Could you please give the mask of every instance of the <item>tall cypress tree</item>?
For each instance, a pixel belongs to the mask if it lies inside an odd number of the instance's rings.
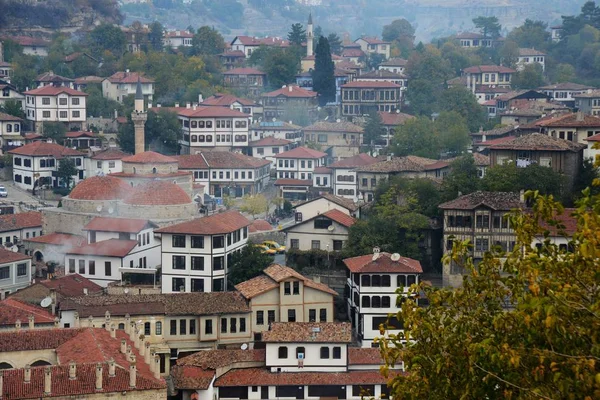
[[[322,106],[329,102],[335,101],[336,95],[336,87],[334,73],[334,64],[332,60],[329,42],[325,37],[321,36],[317,45],[315,53],[315,68],[312,73],[313,81],[313,90],[318,93],[319,104]]]

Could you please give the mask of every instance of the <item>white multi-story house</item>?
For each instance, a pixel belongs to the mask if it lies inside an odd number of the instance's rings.
[[[273,122],[262,121],[251,126],[249,132],[251,141],[255,141],[267,137],[273,137],[277,139],[284,139],[295,143],[296,146],[301,144],[303,139],[302,127],[282,121],[271,121]]]
[[[237,211],[230,211],[165,227],[156,231],[162,238],[162,293],[189,292],[218,292],[227,290],[227,281],[228,267],[232,254],[242,250],[248,243],[248,228],[250,221]]]
[[[519,48],[519,54],[518,59],[516,64],[516,68],[519,72],[524,69],[526,65],[534,64],[538,64],[542,67],[542,71],[545,71],[545,61],[547,54],[541,51],[530,48]]]
[[[455,38],[461,47],[466,48],[476,48],[485,47],[489,48],[493,46],[494,40],[479,33],[467,32],[456,34]]]
[[[32,273],[31,272],[31,257],[23,254],[2,248],[0,248],[0,293],[2,294],[2,298],[9,294],[24,288],[30,285]]]
[[[127,70],[124,72],[117,72],[102,81],[102,91],[105,98],[111,99],[122,103],[125,96],[131,95],[135,95],[138,81],[141,83],[142,93],[145,100],[152,101],[154,93],[154,80],[147,78],[136,72],[131,72]]]
[[[2,61],[2,56],[0,56],[0,78],[9,78],[13,75],[14,71],[14,68],[12,64],[4,61]],[[0,51],[2,51],[2,46],[0,43]]]
[[[277,264],[273,264],[264,270],[262,275],[240,283],[234,287],[249,303],[252,313],[251,332],[258,332],[267,331],[271,323],[278,322],[334,322],[334,297],[338,294],[326,285],[307,278],[291,268]]]
[[[20,243],[23,239],[25,239],[42,236],[42,216],[40,212],[26,212],[24,213],[0,215],[0,244],[2,244],[8,248]]]
[[[250,123],[249,115],[226,107],[200,106],[187,104],[186,107],[169,108],[177,114],[181,123],[183,135],[180,141],[181,147],[181,154],[195,154],[207,150],[218,150],[222,151],[241,150],[248,146],[249,138],[248,128]],[[154,112],[161,108],[153,108]]]
[[[408,61],[406,59],[398,58],[390,58],[389,60],[385,61],[379,65],[378,70],[386,70],[390,72],[400,74],[404,74],[405,69]]]
[[[332,178],[331,178],[333,193],[338,196],[350,199],[356,203],[359,199],[357,168],[373,164],[381,160],[379,160],[365,153],[362,153],[355,156],[338,161],[328,166],[332,171]]]
[[[374,37],[362,37],[354,41],[359,44],[363,52],[367,54],[379,54],[384,55],[386,59],[390,59],[391,49],[391,43]]]
[[[486,85],[504,87],[510,88],[513,76],[516,72],[515,70],[504,66],[488,65],[481,65],[477,66],[473,66],[463,69],[463,76],[466,80],[467,87],[474,93],[479,85]]]
[[[85,159],[87,155],[79,151],[72,149],[53,143],[49,143],[41,141],[37,141],[14,149],[8,152],[13,155],[13,181],[20,189],[30,190],[45,185],[56,187],[63,185],[62,179],[56,176],[56,172],[59,166],[59,162],[66,159],[73,159],[78,173],[72,177],[71,182],[76,183],[85,178]]]
[[[338,210],[349,216],[357,218],[358,216],[359,207],[352,201],[342,197],[336,196],[332,194],[324,194],[320,196],[299,204],[294,207],[295,213],[295,221],[299,222],[310,219],[331,210]]]
[[[325,164],[326,153],[304,147],[298,147],[294,149],[274,156],[277,162],[276,167],[276,172],[277,180],[274,185],[280,188],[280,196],[287,199],[300,200],[306,200],[309,191],[313,184],[313,176],[315,169]]]
[[[423,271],[419,261],[401,256],[397,254],[382,253],[376,248],[373,254],[344,259],[344,263],[349,271],[346,286],[348,314],[350,317],[352,328],[359,340],[362,347],[379,347],[379,344],[372,343],[374,339],[382,336],[380,332],[380,325],[384,325],[391,333],[398,333],[403,327],[402,322],[397,320],[394,316],[399,310],[396,299],[400,293],[407,293],[410,286],[419,283],[419,276]]]
[[[172,48],[177,50],[180,46],[187,47],[192,47],[192,40],[195,34],[185,31],[175,30],[177,31],[170,31],[165,33],[163,40],[164,45]]]
[[[594,87],[570,82],[564,82],[551,85],[539,87],[537,90],[551,97],[551,100],[559,102],[569,107],[575,107],[575,100],[576,96],[581,94],[590,93],[596,89]]]
[[[251,120],[254,121],[258,120],[263,113],[263,106],[251,100],[235,96],[234,95],[217,93],[217,94],[207,98],[198,105],[203,106],[207,106],[224,107],[229,108],[250,116]]]
[[[250,156],[261,159],[267,160],[274,164],[275,162],[275,156],[290,150],[292,143],[291,141],[284,139],[280,139],[270,136],[258,140],[249,142],[248,148]]]
[[[48,54],[48,50],[51,44],[51,42],[44,39],[28,36],[8,36],[3,38],[15,42],[21,46],[23,54],[42,57],[46,57]]]
[[[560,41],[562,37],[563,27],[561,26],[553,26],[551,27],[550,27],[552,43],[553,42],[555,43]]]
[[[348,238],[350,228],[356,221],[356,219],[337,209],[333,209],[308,219],[305,219],[283,229],[286,234],[286,244],[287,248],[304,251],[314,250],[341,251]]]
[[[25,98],[25,112],[27,120],[31,121],[37,133],[43,133],[43,122],[61,122],[65,124],[69,130],[85,130],[86,126],[86,98],[88,94],[64,86],[58,87],[50,85],[24,92]]]
[[[90,177],[98,175],[107,175],[113,173],[118,173],[123,172],[122,159],[131,155],[114,148],[109,148],[104,150],[94,153],[87,160],[86,176]]]
[[[7,102],[12,101],[20,103],[21,109],[25,110],[25,95],[19,93],[14,85],[5,80],[0,79],[0,106],[4,106]]]
[[[0,112],[0,148],[4,150],[11,147],[21,145],[24,138],[21,134],[23,121],[22,119],[11,115]]]
[[[179,156],[175,157],[179,164],[179,171],[190,171],[193,175],[193,183],[206,186],[210,195],[220,198],[224,195],[228,195],[232,197],[242,197],[247,194],[254,195],[262,191],[270,179],[270,171],[271,163],[267,160],[260,160],[243,154],[231,152],[204,151],[196,154]]]
[[[155,225],[148,220],[104,217],[94,217],[83,229],[87,234],[88,245],[74,246],[65,250],[65,274],[79,274],[99,285],[105,287],[112,282],[122,282],[126,278],[125,274],[136,274],[151,275],[148,279],[149,284],[155,283],[155,275],[157,268],[160,264],[160,241],[156,240],[154,236]]]
[[[59,87],[62,86],[69,87],[75,90],[74,84],[74,80],[70,78],[65,77],[56,74],[52,71],[48,71],[37,76],[35,82],[36,87],[51,86]]]

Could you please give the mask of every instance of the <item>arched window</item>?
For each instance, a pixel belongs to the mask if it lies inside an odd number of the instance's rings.
[[[30,365],[33,367],[41,366],[45,366],[52,365],[52,364],[44,360],[39,360],[34,362]]]
[[[155,174],[157,173],[157,171],[156,167],[153,167],[152,169],[152,173]]]
[[[155,325],[155,334],[158,335],[162,335],[162,322],[158,321],[157,321]]]
[[[386,308],[390,307],[390,297],[388,296],[382,296],[381,300],[381,304],[383,308]]]
[[[10,364],[11,363],[6,362],[0,362],[0,370],[9,369],[15,368]]]
[[[381,306],[381,298],[378,296],[373,296],[372,299],[372,307],[375,308],[380,308]]]
[[[136,174],[136,167],[133,167],[133,173]]]
[[[118,329],[120,330],[124,330],[125,328],[125,324],[123,323],[119,323],[118,325]]]

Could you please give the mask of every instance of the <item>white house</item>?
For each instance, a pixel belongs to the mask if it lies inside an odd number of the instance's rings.
[[[2,55],[0,55],[0,78],[9,78],[13,75],[14,71],[14,68],[12,64],[4,61],[2,61]],[[2,46],[0,43],[0,51],[2,51]]]
[[[570,82],[565,82],[539,87],[537,90],[551,97],[551,99],[571,107],[575,106],[575,96],[586,93],[590,93],[596,89],[594,87]]]
[[[324,194],[320,196],[299,204],[294,207],[295,213],[295,221],[300,222],[314,218],[314,217],[331,210],[337,210],[349,216],[357,218],[359,207],[352,200],[331,194]]]
[[[314,169],[313,180],[313,188],[319,192],[319,194],[322,194],[331,192],[332,184],[332,172],[333,172],[330,168],[326,167],[318,167]]]
[[[25,95],[18,92],[16,86],[10,83],[6,80],[0,79],[0,106],[4,106],[7,102],[12,101],[17,102],[21,104],[21,109],[25,110]]]
[[[382,336],[379,330],[381,323],[394,333],[398,333],[402,328],[402,323],[392,316],[388,320],[388,315],[397,313],[399,309],[396,305],[397,290],[401,293],[407,293],[410,286],[419,283],[419,276],[423,271],[419,261],[401,256],[397,254],[381,253],[376,248],[373,254],[344,259],[344,263],[349,271],[346,285],[348,313],[350,317],[353,331],[361,343],[362,347],[379,346],[373,343],[374,339]]]
[[[123,158],[130,156],[130,154],[121,151],[115,148],[109,148],[92,154],[87,161],[86,175],[89,177],[99,175],[107,175],[113,173],[118,173],[123,172],[122,161]]]
[[[0,244],[2,244],[6,247],[11,247],[16,244],[20,244],[23,239],[27,239],[42,236],[42,216],[40,212],[26,212],[24,213],[0,215]]]
[[[268,160],[274,165],[276,161],[275,156],[290,150],[292,143],[291,141],[284,139],[280,139],[270,136],[258,140],[249,142],[248,148],[250,156],[261,159]]]
[[[49,143],[41,141],[37,141],[14,149],[8,152],[13,155],[13,181],[19,188],[27,190],[32,190],[43,185],[49,185],[53,187],[57,187],[63,184],[62,179],[56,175],[61,160],[72,159],[74,162],[78,173],[72,177],[71,182],[76,183],[85,178],[85,159],[87,155],[79,151],[72,149],[53,143]]]
[[[355,40],[354,42],[360,45],[362,51],[367,54],[380,54],[386,57],[384,58],[389,60],[391,52],[391,43],[374,37],[366,37],[366,36]]]
[[[205,99],[198,105],[203,106],[207,106],[224,107],[241,112],[241,113],[249,115],[252,121],[259,119],[263,112],[263,106],[251,100],[228,94],[217,93],[212,96]]]
[[[227,279],[228,267],[232,254],[241,250],[246,246],[248,239],[248,228],[250,221],[237,211],[230,211],[165,227],[156,231],[162,238],[162,293],[187,292],[215,292],[227,290]]]
[[[61,122],[65,124],[69,130],[75,129],[80,131],[85,130],[86,118],[86,99],[89,94],[63,86],[57,87],[49,85],[24,92],[25,98],[25,112],[27,120],[31,121],[36,132],[43,134],[43,122]]]
[[[561,26],[553,26],[551,27],[550,27],[552,43],[553,42],[555,43],[560,41],[562,36],[563,27]]]
[[[251,126],[249,132],[251,141],[255,141],[267,137],[273,137],[279,139],[283,139],[291,141],[298,145],[302,143],[303,136],[302,131],[302,127],[283,121],[271,121],[273,122],[261,121],[263,122],[256,123]]]
[[[287,199],[300,200],[306,200],[310,189],[313,184],[313,176],[315,169],[325,164],[326,153],[305,147],[298,147],[291,150],[275,155],[276,162],[276,172],[277,180],[274,185],[279,187],[280,196]]]
[[[389,60],[385,61],[379,65],[378,69],[381,70],[387,70],[387,71],[399,74],[403,74],[405,70],[408,61],[406,59],[398,58],[390,58]]]
[[[240,153],[212,151],[205,151],[190,155],[175,156],[179,164],[179,171],[188,171],[193,174],[193,184],[205,185],[208,189],[207,193],[218,198],[227,195],[234,197],[241,197],[247,194],[254,195],[264,190],[270,179],[270,169],[271,163],[267,160],[260,160]]]
[[[355,156],[338,161],[328,166],[332,171],[332,188],[335,195],[349,199],[356,203],[359,199],[357,168],[373,164],[379,161],[379,160],[365,153],[362,153]]]
[[[192,47],[192,40],[195,34],[185,31],[175,30],[177,31],[170,31],[165,33],[163,40],[164,45],[172,48],[177,50],[180,46],[187,47]]]
[[[0,248],[0,292],[3,298],[7,295],[30,285],[31,281],[31,257],[23,254],[2,248]]]
[[[23,120],[20,118],[7,114],[0,112],[0,148],[19,146],[24,142],[24,138],[25,137],[21,136]]]
[[[147,78],[136,72],[131,72],[127,70],[124,72],[117,72],[102,81],[102,91],[105,98],[111,99],[119,102],[123,102],[124,98],[129,95],[135,95],[138,81],[140,81],[143,95],[145,100],[152,101],[154,93],[154,80]]]
[[[240,51],[244,53],[247,59],[251,56],[252,52],[259,48],[260,46],[273,47],[289,47],[289,43],[287,40],[277,37],[266,37],[262,38],[246,36],[236,36],[231,43],[230,51]]]
[[[595,135],[593,135],[583,140],[587,143],[587,147],[584,151],[584,157],[587,158],[592,158],[592,160],[596,160],[596,159],[600,154],[600,149],[593,148],[599,141],[600,143],[600,133]]]
[[[545,59],[547,54],[538,50],[533,49],[529,48],[519,48],[519,54],[518,59],[516,64],[516,68],[519,72],[524,69],[526,65],[538,63],[542,67],[542,71],[545,71]]]
[[[286,234],[286,244],[287,248],[305,251],[314,250],[341,251],[348,238],[349,229],[356,221],[354,218],[336,209],[332,209],[309,219],[305,219],[293,225],[282,229]]]
[[[464,48],[492,47],[494,41],[490,38],[483,35],[479,33],[469,32],[464,32],[456,35],[455,38],[459,45]]]
[[[42,57],[46,57],[48,54],[48,50],[51,44],[51,42],[41,38],[26,36],[13,36],[1,38],[4,40],[10,40],[20,45],[22,49],[22,53],[25,55],[29,55]]]

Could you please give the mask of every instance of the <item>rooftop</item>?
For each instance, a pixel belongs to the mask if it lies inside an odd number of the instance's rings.
[[[88,96],[88,94],[84,92],[78,91],[69,87],[61,86],[57,87],[50,85],[45,86],[23,92],[23,94],[33,96],[55,96],[64,93],[73,96]]]
[[[103,288],[90,280],[78,274],[72,274],[49,280],[41,280],[11,295],[10,298],[19,300],[31,304],[38,305],[41,300],[49,296],[51,290],[55,290],[58,302],[65,298],[76,296],[80,296],[84,294],[84,289],[90,295],[102,292]]]
[[[403,87],[393,82],[383,81],[354,81],[345,84],[340,87],[345,88],[400,88]]]
[[[439,208],[443,210],[472,210],[479,207],[487,207],[496,210],[504,210],[508,211],[514,209],[518,209],[523,207],[523,203],[521,202],[519,193],[505,192],[488,192],[478,191],[473,193],[461,196],[456,199],[450,201],[439,205]]]
[[[152,151],[146,151],[141,153],[140,153],[123,158],[122,161],[127,163],[146,164],[159,164],[174,163],[178,161],[174,158]]]
[[[356,219],[341,211],[337,209],[333,209],[326,212],[319,215],[319,216],[328,218],[348,228],[352,226],[356,221]]]
[[[520,48],[518,49],[519,53],[519,56],[544,56],[547,54],[546,53],[536,50],[532,48]]]
[[[53,324],[55,316],[45,309],[32,304],[28,304],[13,297],[10,297],[0,302],[0,326],[14,328],[14,327],[18,319],[24,326],[28,321],[29,317],[33,315],[35,324]]]
[[[289,41],[278,37],[265,37],[263,38],[247,36],[238,36],[231,42],[233,43],[236,39],[240,41],[243,45],[248,46],[259,46],[261,45],[270,46],[289,47]]]
[[[600,127],[600,118],[596,116],[585,114],[581,112],[577,112],[575,113],[571,113],[545,120],[539,122],[537,125],[545,127]]]
[[[120,160],[131,155],[115,148],[108,148],[108,149],[97,152],[92,155],[89,159],[96,160]]]
[[[234,68],[223,72],[223,75],[266,75],[266,73],[257,69],[252,68],[248,67],[240,67],[238,68]]]
[[[264,220],[260,219],[258,219],[253,221],[249,227],[249,232],[251,233],[265,231],[270,231],[274,229],[272,225],[268,222]]]
[[[375,45],[380,44],[389,44],[391,43],[380,39],[376,37],[363,36],[356,40],[354,41],[356,42],[361,39],[368,43],[369,44]]]
[[[290,178],[279,178],[281,179],[277,179],[274,183],[275,186],[312,186],[314,181],[310,180],[290,179],[288,179]]]
[[[73,188],[68,197],[71,199],[82,200],[113,200],[122,199],[133,190],[124,180],[111,176],[92,176],[81,181]]]
[[[156,107],[150,108],[150,111],[157,112],[163,110],[175,113],[180,116],[190,118],[213,118],[217,117],[230,118],[241,118],[246,119],[250,117],[248,115],[228,107],[217,107],[210,105],[198,105],[200,106],[172,107]]]
[[[398,58],[390,58],[390,59],[381,63],[380,66],[399,67],[404,67],[406,66],[408,61],[406,59]]]
[[[368,154],[364,153],[357,154],[358,155],[341,160],[329,165],[329,168],[353,168],[372,164],[379,161],[378,159],[373,157]]]
[[[65,233],[56,232],[36,237],[31,237],[25,240],[30,242],[48,244],[63,246],[81,246],[87,244],[87,240],[82,236]]]
[[[379,112],[383,125],[396,126],[404,124],[407,121],[416,118],[415,116],[409,114],[398,112]]]
[[[205,217],[195,219],[181,223],[164,227],[155,231],[156,233],[167,234],[179,234],[202,235],[212,235],[229,233],[241,229],[250,225],[250,221],[240,213],[234,210],[230,210],[222,213],[215,214]]]
[[[300,146],[302,147],[297,147],[291,150],[275,155],[275,158],[302,159],[319,159],[325,157],[326,153],[316,150]]]
[[[122,258],[128,255],[133,249],[137,245],[137,241],[133,240],[110,239],[92,243],[78,247],[73,247],[65,251],[65,254],[88,255],[92,256],[115,257]]]
[[[88,231],[120,232],[121,233],[138,233],[143,230],[150,227],[157,227],[151,221],[144,219],[121,218],[107,217],[94,217],[88,224],[83,227],[83,230]]]
[[[58,159],[62,159],[63,157],[76,156],[85,156],[85,154],[79,151],[53,143],[49,143],[42,141],[37,141],[22,146],[9,151],[9,153],[17,155],[38,157],[43,156],[49,156]]]
[[[348,347],[348,365],[384,365],[384,360],[382,359],[381,352],[379,348],[362,348]]]
[[[428,170],[433,166],[437,168],[442,168],[448,166],[447,162],[415,156],[405,156],[403,157],[395,157],[390,160],[382,161],[358,168],[358,171],[363,172],[377,172],[381,173],[406,172],[412,172],[414,171],[419,172]]]
[[[344,259],[344,263],[349,270],[353,273],[410,273],[414,274],[423,272],[420,262],[416,260],[398,255],[398,260],[393,259],[394,255],[386,252],[380,252],[376,259],[374,254],[370,254]]]
[[[240,103],[238,104],[249,106],[253,106],[258,105],[254,101],[238,97],[234,95],[218,93],[214,95],[205,99],[200,105],[213,106],[221,106],[228,107],[235,103]]]
[[[23,121],[22,119],[6,113],[0,112],[0,121],[14,121],[18,122]]]
[[[487,73],[513,73],[517,72],[514,69],[502,66],[490,65],[481,65],[479,66],[472,66],[464,69],[463,72],[472,74]]]
[[[581,90],[579,91],[593,90],[594,88],[595,87],[569,82],[565,82],[563,83],[559,83],[540,87],[539,90],[546,90],[550,91],[559,90],[574,90],[576,91]]]
[[[289,85],[271,92],[265,93],[261,96],[268,97],[276,97],[280,96],[292,98],[317,98],[317,92],[307,90],[300,87],[296,85]]]
[[[73,82],[73,79],[64,77],[53,73],[54,72],[50,71],[41,74],[37,76],[35,80],[39,82]]]
[[[29,212],[14,214],[10,214],[0,215],[0,232],[5,232],[29,228],[38,227],[42,227],[42,217],[41,212],[35,212],[31,211],[33,212]]]
[[[22,253],[16,252],[0,247],[0,265],[17,262],[21,261],[30,260],[31,256],[26,255]]]
[[[143,183],[131,189],[131,191],[124,197],[123,202],[127,204],[143,206],[180,205],[192,203],[192,201],[189,195],[177,184],[167,181],[156,180]]]
[[[346,198],[340,197],[333,194],[327,193],[313,199],[298,204],[293,208],[297,208],[309,203],[323,198],[333,203],[343,207],[350,211],[354,212],[354,211],[358,210],[358,206],[351,200]]]
[[[288,145],[293,142],[288,140],[276,138],[272,136],[268,136],[261,139],[254,141],[249,142],[249,146],[251,147],[272,146],[283,146]]]
[[[323,322],[319,323],[313,322],[273,322],[270,329],[271,330],[263,332],[263,342],[268,343],[352,343],[352,333],[351,324],[347,322]]]
[[[150,83],[154,83],[154,81],[143,76],[139,73],[135,72],[120,71],[115,73],[106,79],[110,82],[114,84],[120,83],[131,84],[137,84],[138,80],[143,84]]]
[[[494,137],[507,135],[512,132],[516,130],[515,126],[511,125],[506,126],[492,129],[486,131],[482,130],[469,134],[472,136],[479,136]]]
[[[520,136],[502,143],[495,144],[489,147],[492,150],[507,150],[552,151],[565,151],[576,152],[580,151],[586,147],[586,145],[552,137],[545,134],[533,133],[521,136]]]
[[[205,151],[198,154],[178,156],[174,157],[178,160],[180,169],[195,169],[218,168],[260,168],[271,163],[267,160],[259,159],[239,153],[233,152]]]
[[[364,73],[356,77],[357,80],[368,79],[405,79],[406,77],[404,74],[395,73],[385,69],[378,69],[380,70],[375,70]]]

